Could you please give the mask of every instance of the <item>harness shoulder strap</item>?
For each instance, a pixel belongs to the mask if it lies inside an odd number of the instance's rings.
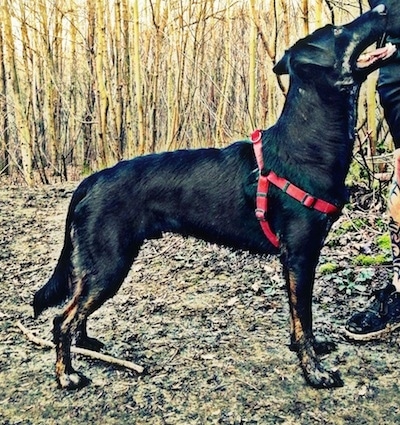
[[[261,173],[264,167],[262,148],[262,130],[256,130],[252,133],[251,138],[259,171],[256,199],[256,207],[255,214],[260,223],[262,229],[265,235],[271,243],[271,244],[277,248],[279,247],[279,240],[275,233],[272,230],[267,219],[268,199],[269,181],[267,177]]]

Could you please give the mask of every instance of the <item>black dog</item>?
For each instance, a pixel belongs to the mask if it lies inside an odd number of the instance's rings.
[[[36,317],[46,308],[61,303],[66,297],[72,297],[63,313],[54,319],[54,339],[56,346],[56,375],[60,387],[72,389],[86,385],[88,380],[72,368],[70,352],[71,339],[75,334],[79,345],[100,349],[102,343],[86,336],[87,317],[117,292],[145,239],[160,238],[165,231],[189,235],[251,252],[280,254],[288,289],[291,317],[291,348],[297,352],[306,380],[314,387],[334,387],[343,385],[339,373],[324,369],[317,355],[331,351],[334,347],[332,343],[315,341],[312,328],[312,293],[315,271],[322,245],[329,229],[338,215],[335,206],[331,211],[321,212],[315,206],[319,203],[341,207],[346,201],[345,178],[349,168],[353,147],[356,103],[360,86],[366,75],[381,64],[383,54],[371,54],[363,70],[357,66],[357,58],[365,48],[378,40],[384,32],[386,23],[385,6],[379,6],[347,25],[338,27],[326,26],[296,43],[273,69],[277,74],[290,74],[290,88],[282,115],[273,127],[260,133],[263,151],[264,169],[259,173],[252,144],[243,140],[223,149],[182,150],[139,157],[94,174],[82,182],[73,195],[67,216],[64,246],[54,272],[48,283],[35,294],[34,307]],[[258,176],[264,179],[269,170],[288,180],[281,191],[279,183],[271,183],[268,194],[268,223],[278,243],[278,248],[265,236],[255,213]],[[298,187],[309,193],[299,200],[293,198],[289,192],[304,193]],[[257,194],[262,203],[267,200],[265,194]]]

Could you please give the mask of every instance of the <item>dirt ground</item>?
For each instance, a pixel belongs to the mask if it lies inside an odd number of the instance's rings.
[[[66,210],[74,185],[57,185],[32,189],[12,186],[0,181],[0,424],[171,424],[400,424],[400,413],[398,405],[400,368],[398,364],[400,333],[395,333],[378,343],[352,344],[343,337],[342,328],[348,316],[367,301],[369,289],[384,285],[390,278],[390,267],[384,265],[368,267],[354,265],[353,259],[362,252],[373,254],[379,251],[374,241],[383,231],[387,217],[383,214],[345,210],[323,250],[321,265],[333,263],[337,265],[336,273],[318,274],[314,296],[315,327],[320,335],[330,336],[338,345],[338,350],[326,357],[325,362],[341,371],[346,386],[332,390],[315,390],[305,384],[296,356],[288,348],[288,308],[279,263],[276,258],[251,255],[172,235],[146,244],[119,293],[94,315],[89,322],[89,332],[106,343],[104,353],[142,365],[146,371],[143,375],[99,361],[80,356],[73,357],[75,366],[93,380],[91,385],[79,391],[68,392],[57,389],[54,377],[54,352],[36,346],[25,337],[16,325],[18,321],[42,338],[51,339],[52,318],[59,309],[52,308],[33,321],[31,303],[34,292],[43,285],[53,269],[61,248]]]

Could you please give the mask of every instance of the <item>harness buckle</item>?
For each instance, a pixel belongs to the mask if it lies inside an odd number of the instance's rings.
[[[255,129],[251,135],[251,141],[254,143],[258,143],[262,138],[262,130],[258,129]]]
[[[266,221],[266,211],[260,208],[256,208],[255,211],[256,218],[260,221]]]
[[[288,189],[291,185],[292,184],[288,181],[286,181],[286,182],[282,189],[281,190],[285,193],[286,193]]]
[[[305,195],[301,201],[301,203],[305,206],[309,208],[313,208],[317,201],[318,200],[314,197],[308,194],[305,194]]]

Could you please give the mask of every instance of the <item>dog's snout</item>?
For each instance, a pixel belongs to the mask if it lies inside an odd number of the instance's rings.
[[[387,9],[385,5],[383,4],[379,4],[372,10],[382,15],[386,15]]]

